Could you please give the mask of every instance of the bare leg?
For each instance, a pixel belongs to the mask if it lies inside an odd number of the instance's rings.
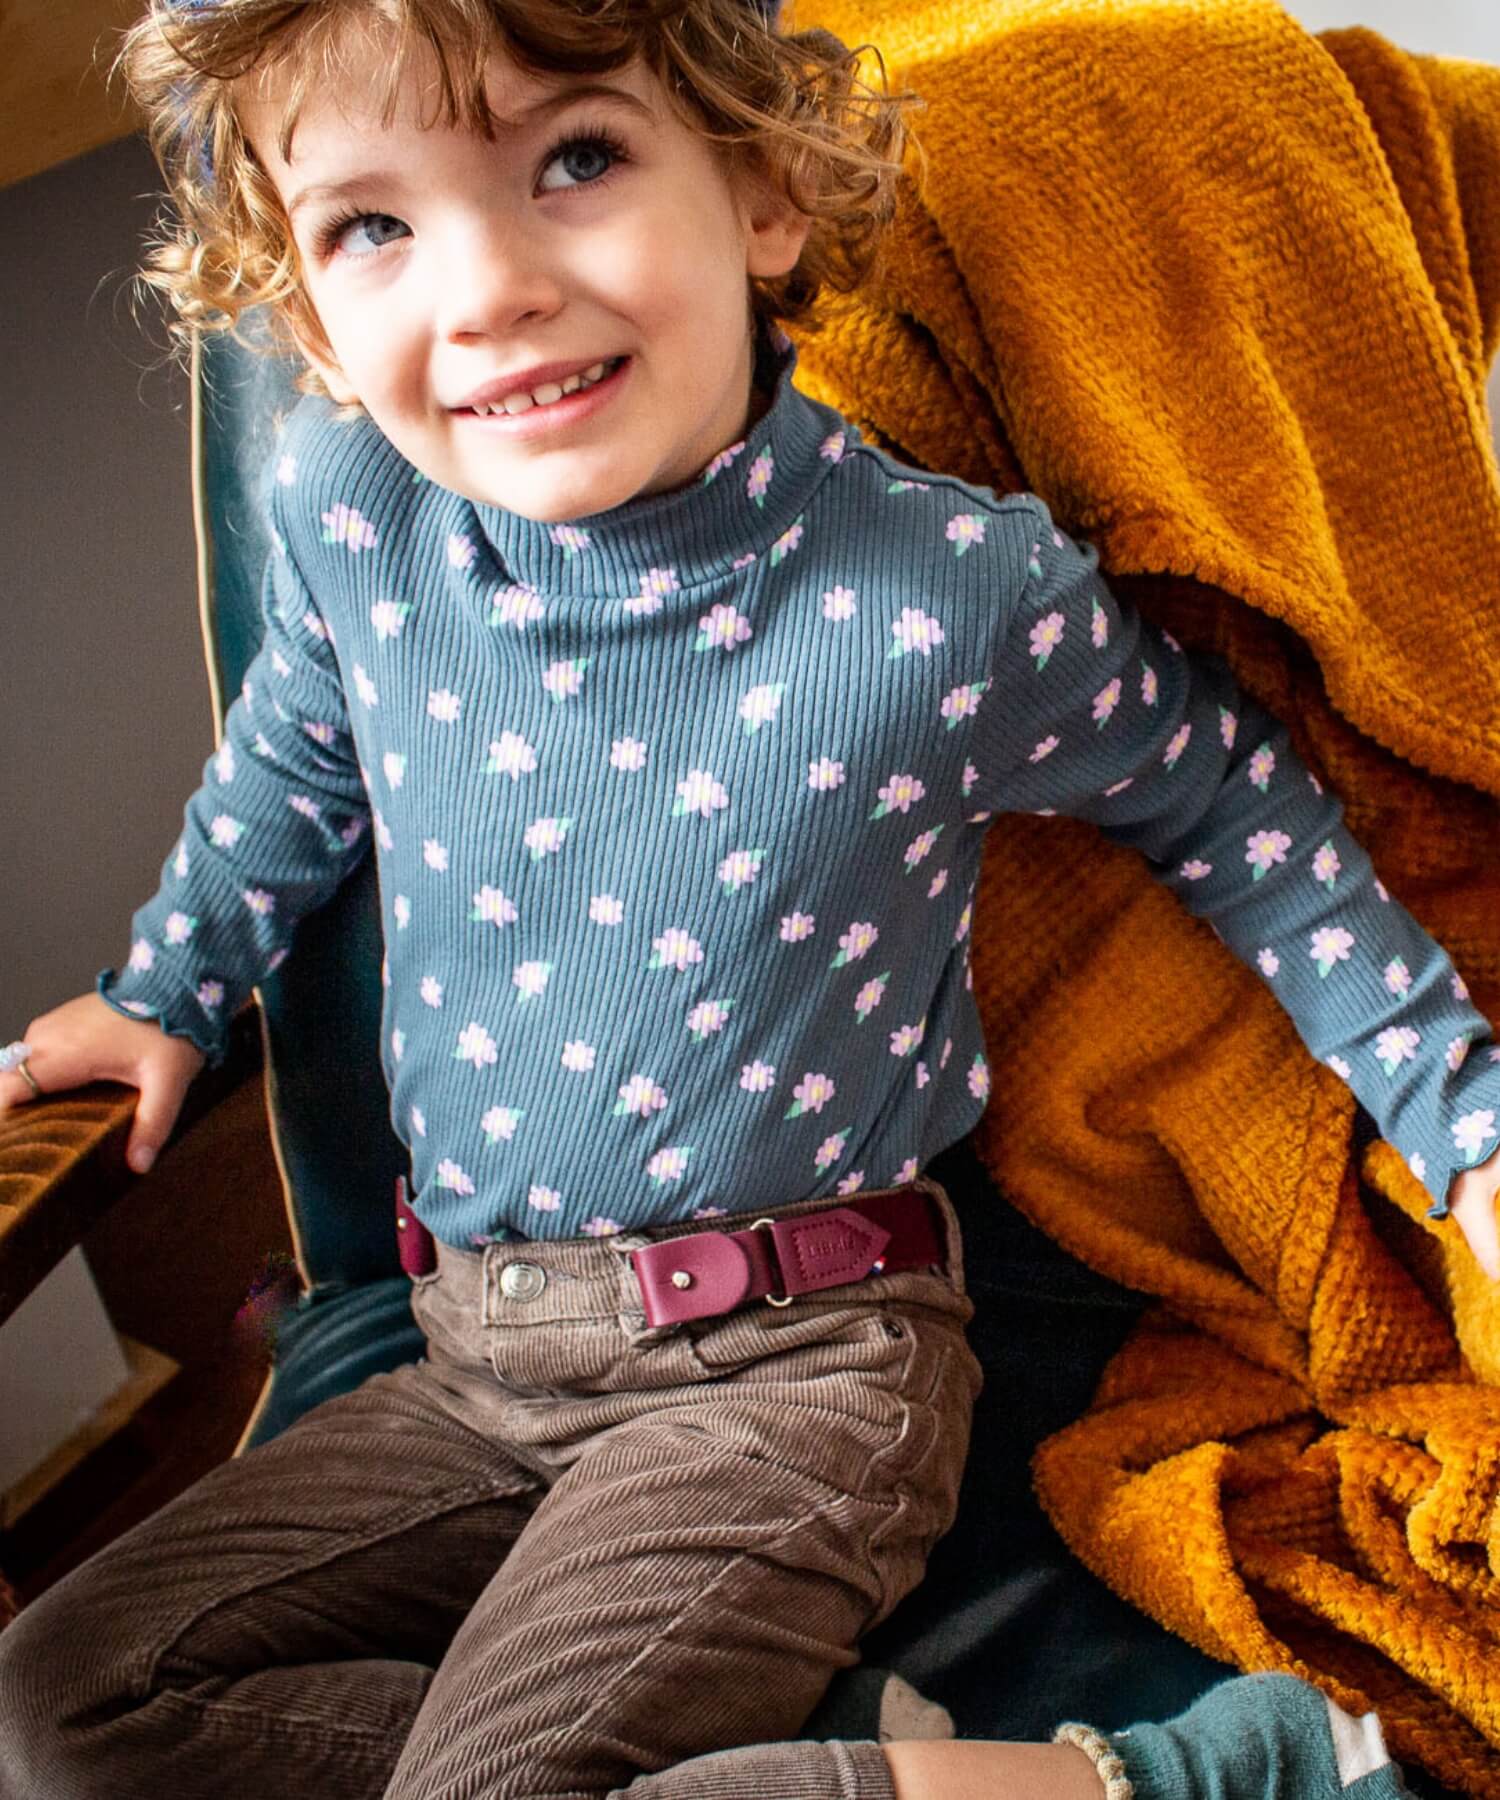
[[[1099,1800],[1105,1789],[1091,1759],[1074,1746],[973,1740],[887,1742],[882,1748],[893,1779],[896,1800],[1035,1800],[1039,1794],[1050,1800]]]

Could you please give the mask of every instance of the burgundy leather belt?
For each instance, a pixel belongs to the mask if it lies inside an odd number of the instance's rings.
[[[757,1297],[780,1306],[801,1295],[863,1280],[872,1275],[944,1263],[945,1255],[942,1227],[927,1189],[913,1186],[850,1197],[834,1207],[786,1218],[760,1220],[749,1228],[732,1232],[707,1231],[663,1240],[630,1253],[642,1293],[647,1323],[654,1326],[724,1314]]]

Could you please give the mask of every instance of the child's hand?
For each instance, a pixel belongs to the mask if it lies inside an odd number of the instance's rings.
[[[1496,1208],[1500,1193],[1500,1150],[1496,1150],[1486,1162],[1463,1172],[1455,1181],[1450,1191],[1449,1207],[1451,1216],[1456,1220],[1477,1260],[1490,1278],[1500,1280],[1500,1236],[1497,1232]]]
[[[25,1064],[43,1095],[80,1086],[95,1080],[114,1080],[139,1088],[140,1095],[126,1152],[130,1168],[144,1174],[168,1137],[189,1085],[207,1060],[188,1039],[169,1035],[152,1022],[128,1020],[93,992],[70,1001],[30,1023],[23,1039],[30,1051]],[[37,1097],[20,1072],[0,1072],[0,1115]]]

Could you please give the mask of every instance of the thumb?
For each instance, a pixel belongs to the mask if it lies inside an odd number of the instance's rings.
[[[169,1136],[180,1110],[189,1082],[176,1074],[142,1073],[138,1102],[126,1151],[127,1163],[137,1173],[143,1174],[149,1170]]]

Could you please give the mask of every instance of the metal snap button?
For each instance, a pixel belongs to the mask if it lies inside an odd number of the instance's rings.
[[[546,1273],[540,1266],[526,1262],[514,1262],[506,1265],[501,1272],[500,1281],[501,1291],[507,1298],[522,1302],[532,1300],[541,1294],[546,1284]]]

